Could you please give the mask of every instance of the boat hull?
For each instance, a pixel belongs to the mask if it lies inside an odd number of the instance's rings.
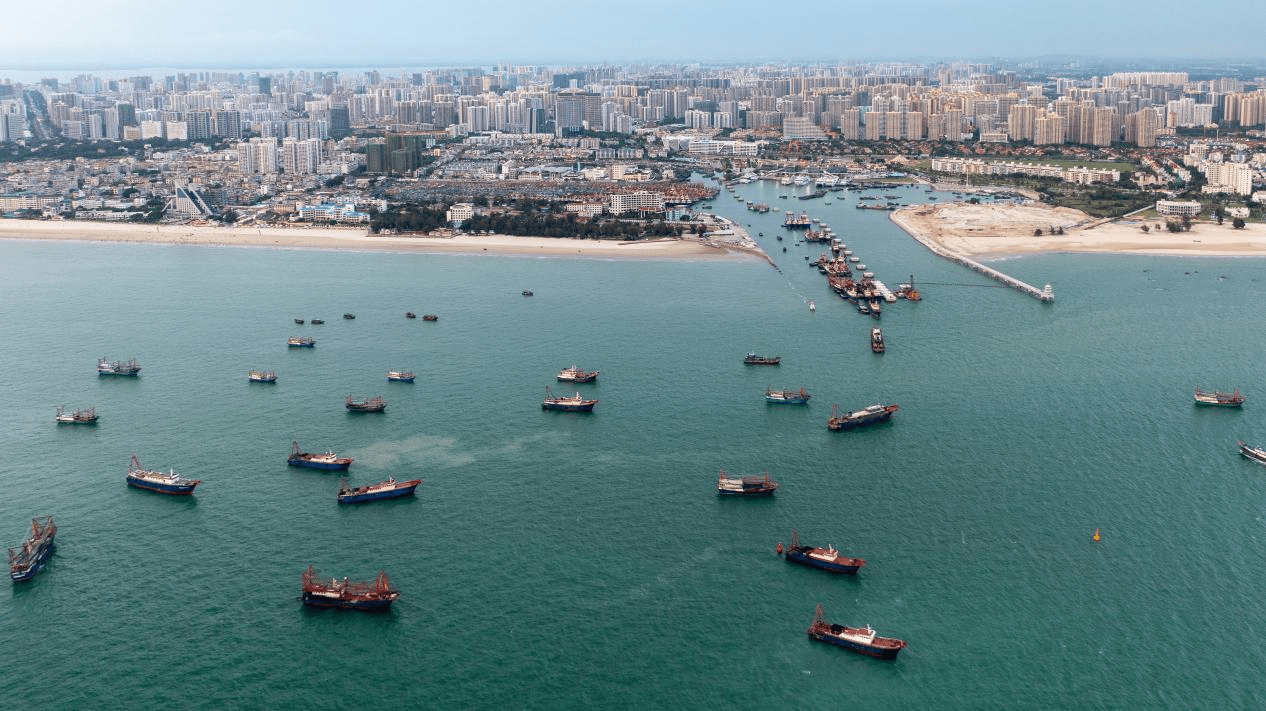
[[[889,412],[873,416],[854,420],[849,420],[841,421],[829,426],[832,431],[844,431],[876,424],[890,420],[893,413]]]
[[[1250,446],[1240,441],[1239,446],[1241,455],[1260,464],[1266,465],[1266,450],[1259,448]]]
[[[810,629],[807,635],[816,640],[832,644],[859,653],[879,659],[888,660],[895,659],[903,647],[876,647],[833,635],[828,633],[820,632]]]
[[[809,401],[810,396],[806,396],[802,397],[798,396],[785,397],[766,395],[765,399],[768,403],[777,404],[792,404],[796,405],[805,404]]]
[[[549,410],[567,412],[577,412],[592,413],[595,403],[584,403],[578,404],[556,403],[546,402],[542,404],[542,410]]]
[[[347,609],[373,611],[374,610],[388,610],[395,599],[350,600],[335,598],[304,592],[302,596],[303,604],[314,607]]]
[[[133,487],[170,495],[191,495],[199,482],[195,481],[191,482],[184,482],[177,484],[169,484],[151,481],[129,476],[127,480],[128,485]]]
[[[139,371],[125,371],[119,372],[99,370],[98,372],[99,376],[129,377],[139,377]]]
[[[359,494],[338,494],[338,503],[343,504],[350,504],[363,503],[381,500],[405,497],[414,495],[418,484],[411,484],[413,485],[404,486],[391,490]]]
[[[733,489],[725,489],[718,487],[718,494],[722,496],[737,496],[741,497],[772,496],[775,492],[778,486],[772,486],[767,488],[735,490]]]
[[[351,460],[343,462],[326,462],[305,460],[301,458],[292,457],[288,459],[288,464],[291,466],[324,470],[347,470],[350,466]]]
[[[785,558],[786,562],[794,563],[823,570],[837,574],[855,575],[863,564],[848,564],[834,563],[814,558],[801,551],[793,549],[787,551]]]
[[[32,563],[23,569],[15,571],[11,570],[11,580],[14,582],[25,582],[31,580],[41,571],[52,552],[55,545],[55,541],[50,540],[46,546],[40,551]]]
[[[78,419],[71,417],[64,418],[59,416],[56,420],[57,424],[84,425],[93,425],[97,424],[97,418],[95,417],[88,419]]]

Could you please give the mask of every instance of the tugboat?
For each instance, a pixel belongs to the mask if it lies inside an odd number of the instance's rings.
[[[398,382],[413,383],[415,380],[415,374],[410,371],[393,371],[395,370],[387,372],[386,379],[389,381]]]
[[[864,559],[845,556],[829,545],[826,549],[799,544],[797,531],[793,529],[790,546],[785,550],[785,561],[820,569],[839,574],[856,574],[859,568],[866,564]],[[776,550],[781,553],[784,551],[780,542]]]
[[[64,406],[58,406],[55,419],[58,424],[96,424],[98,420],[98,416],[95,412],[95,407],[88,408],[74,411],[70,414],[64,414]]]
[[[136,377],[141,369],[135,358],[125,361],[107,362],[106,358],[103,357],[98,360],[97,371],[100,376],[117,376]]]
[[[287,342],[288,348],[314,348],[315,340],[309,337],[290,337]]]
[[[313,566],[309,565],[302,575],[302,603],[310,606],[365,610],[386,610],[401,594],[391,586],[385,571],[380,571],[373,582],[350,582],[346,577],[341,580],[335,579],[317,579]]]
[[[908,645],[901,639],[879,637],[869,625],[864,628],[856,628],[830,623],[824,619],[822,608],[820,604],[816,608],[815,617],[807,633],[812,639],[837,645],[856,652],[880,659],[887,660],[895,659],[900,651]]]
[[[32,519],[32,533],[19,547],[8,549],[11,579],[15,582],[23,582],[32,579],[41,569],[54,548],[57,529],[52,516],[50,515]]]
[[[398,482],[393,478],[377,483],[359,487],[349,487],[346,477],[340,477],[339,488],[337,495],[338,504],[350,504],[402,497],[414,494],[416,487],[422,483],[421,479]]]
[[[262,383],[276,383],[277,379],[276,373],[272,371],[252,370],[248,374],[248,381]]]
[[[749,365],[779,365],[781,358],[780,356],[760,356],[753,352],[747,354],[744,358],[744,364]]]
[[[783,404],[806,404],[811,397],[802,387],[798,391],[784,390],[773,391],[768,385],[765,394],[765,400],[770,403]]]
[[[762,476],[749,476],[729,477],[722,469],[719,474],[716,487],[719,494],[724,495],[757,496],[771,495],[778,489],[779,484],[769,478],[768,471]]]
[[[859,410],[841,414],[837,405],[832,405],[832,414],[828,421],[828,430],[833,431],[848,430],[889,420],[900,407],[895,404],[886,405],[874,404]]]
[[[560,371],[557,376],[557,380],[561,382],[570,382],[583,383],[594,382],[601,371],[586,371],[574,365]]]
[[[171,470],[167,473],[157,471],[143,470],[135,454],[132,454],[126,479],[129,486],[171,495],[192,495],[194,488],[202,481],[185,479]]]
[[[1245,399],[1236,388],[1232,393],[1217,391],[1202,391],[1200,387],[1196,385],[1194,396],[1196,405],[1210,406],[1233,407],[1241,407]]]
[[[1242,440],[1237,441],[1239,450],[1242,455],[1259,463],[1266,465],[1266,449],[1259,447],[1255,447],[1247,444]]]
[[[885,353],[885,344],[881,329],[877,327],[873,327],[871,330],[871,350],[875,353]]]
[[[348,411],[355,413],[376,413],[385,411],[386,403],[384,398],[380,396],[361,398],[356,398],[349,393],[345,401],[345,406]]]
[[[594,399],[586,400],[578,392],[573,396],[555,396],[547,385],[546,394],[542,404],[542,409],[572,412],[591,412],[599,400]]]
[[[288,465],[302,467],[327,470],[347,470],[353,460],[352,458],[341,458],[331,451],[324,453],[304,453],[300,451],[299,443],[296,439],[292,444],[292,451],[288,459]]]

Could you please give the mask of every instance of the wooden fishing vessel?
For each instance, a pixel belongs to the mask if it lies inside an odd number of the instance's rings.
[[[867,562],[861,558],[845,556],[831,546],[823,548],[800,544],[798,538],[798,532],[793,529],[790,546],[784,550],[780,542],[776,550],[783,553],[786,561],[820,569],[833,573],[853,575]]]
[[[806,404],[812,396],[802,387],[797,391],[789,390],[773,390],[768,385],[765,394],[765,399],[768,403],[783,404]]]
[[[309,565],[302,575],[302,603],[309,606],[364,610],[385,610],[400,596],[399,591],[391,587],[385,571],[380,571],[372,583],[368,582],[349,581],[346,577],[341,580],[335,579],[318,579],[313,567]]]
[[[15,582],[23,582],[32,579],[42,568],[55,546],[55,537],[57,530],[52,515],[32,519],[31,534],[19,547],[8,549],[11,580]]]
[[[95,407],[76,410],[69,414],[65,413],[63,406],[58,406],[55,417],[55,421],[59,424],[96,424],[98,420],[98,416],[95,412]]]
[[[577,367],[575,364],[570,367],[562,370],[557,374],[557,380],[561,382],[569,382],[584,383],[593,382],[599,375],[600,371],[586,371]]]
[[[1194,400],[1197,405],[1209,406],[1232,407],[1241,407],[1246,399],[1242,396],[1237,389],[1230,393],[1219,391],[1204,391],[1198,386],[1195,387]]]
[[[722,469],[719,474],[716,487],[719,494],[724,495],[751,496],[765,496],[772,495],[779,487],[778,483],[770,479],[767,471],[763,476],[728,476]]]
[[[348,411],[356,413],[373,413],[384,412],[386,405],[385,399],[380,396],[357,398],[353,395],[349,394],[345,400],[345,406]]]
[[[546,394],[542,404],[542,409],[549,410],[572,412],[591,412],[598,401],[597,399],[585,399],[578,392],[573,396],[555,396],[547,385]]]
[[[392,477],[385,481],[358,487],[351,487],[348,483],[346,477],[340,477],[340,489],[337,494],[337,501],[341,504],[361,503],[413,495],[417,486],[421,484],[423,480],[419,479],[398,482]]]
[[[201,480],[192,480],[186,479],[171,470],[167,473],[155,470],[144,470],[141,466],[137,457],[133,454],[128,468],[126,480],[128,485],[134,487],[171,495],[191,495]]]
[[[277,379],[276,373],[272,371],[256,370],[251,370],[248,374],[248,381],[260,383],[276,383]]]

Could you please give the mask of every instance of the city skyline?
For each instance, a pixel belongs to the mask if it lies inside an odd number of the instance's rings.
[[[1171,0],[1149,4],[1144,12],[1135,4],[1070,0],[1055,13],[1020,10],[994,0],[949,4],[926,0],[910,0],[897,12],[890,5],[807,2],[779,8],[746,0],[701,7],[646,0],[614,19],[605,9],[546,4],[527,14],[522,7],[499,3],[482,4],[476,13],[457,6],[420,6],[393,2],[377,4],[373,13],[348,16],[345,6],[324,0],[308,3],[300,17],[290,8],[229,0],[214,17],[200,10],[142,0],[126,12],[106,12],[101,4],[70,0],[59,5],[59,15],[76,19],[53,28],[43,8],[26,3],[8,13],[13,27],[29,28],[0,47],[0,71],[147,67],[152,66],[233,68],[399,66],[510,62],[523,64],[665,62],[832,62],[862,60],[1022,59],[1054,55],[1110,58],[1199,59],[1242,59],[1256,52],[1253,30],[1266,15],[1261,5],[1245,0],[1225,2],[1207,23],[1175,23],[1178,18],[1191,18],[1190,6]]]

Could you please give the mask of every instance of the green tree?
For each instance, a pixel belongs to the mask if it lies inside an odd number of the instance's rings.
[[[1245,226],[1245,222],[1242,218],[1238,218],[1238,217],[1233,219],[1232,225],[1234,229],[1243,229]]]

